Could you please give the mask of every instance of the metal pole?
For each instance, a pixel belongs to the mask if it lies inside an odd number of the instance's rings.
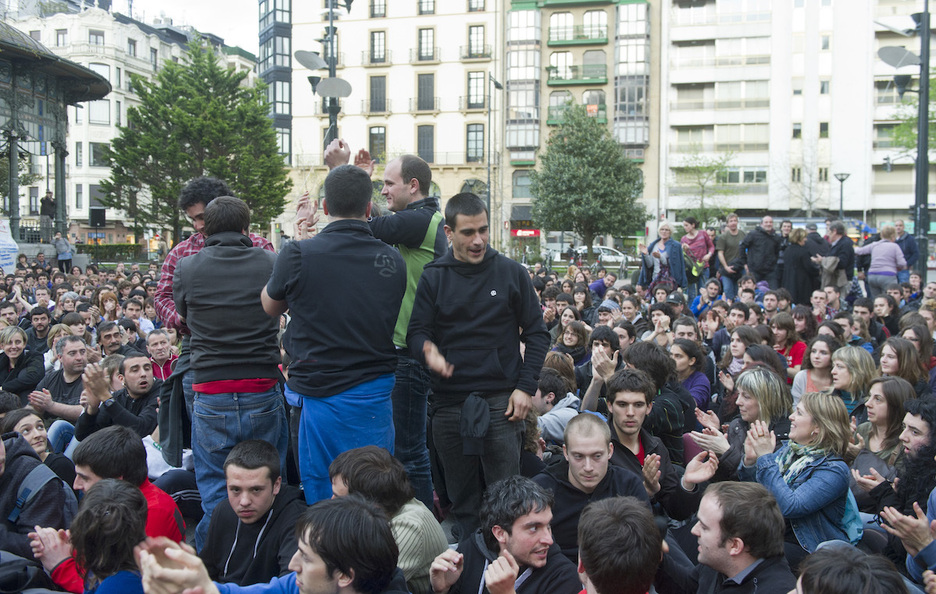
[[[491,102],[493,94],[491,87],[492,81],[489,73],[487,84],[488,89],[487,100],[487,134],[488,146],[486,164],[487,181],[486,192],[486,204],[488,212],[489,227],[491,223],[491,156],[492,136],[491,132],[492,110]]]
[[[329,12],[328,47],[328,70],[330,78],[336,78],[336,70],[337,58],[335,52],[335,39],[334,18],[335,0],[328,1]],[[329,116],[329,127],[324,140],[323,153],[332,140],[338,137],[337,118],[340,108],[337,97],[330,97],[327,108]]]
[[[929,170],[928,151],[928,119],[930,55],[930,29],[929,0],[925,0],[919,24],[919,30],[921,39],[918,126],[918,151],[916,169],[915,217],[915,232],[919,255],[917,266],[925,281],[929,251],[927,235],[929,228],[928,197]]]
[[[839,220],[844,222],[843,203],[843,198],[844,180],[840,180],[840,197]]]

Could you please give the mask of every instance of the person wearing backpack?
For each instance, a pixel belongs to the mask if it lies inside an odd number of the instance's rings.
[[[37,466],[47,470],[30,444],[17,433],[7,433],[0,440],[0,549],[28,559],[34,559],[28,535],[36,525],[67,529],[66,493],[62,483],[49,469],[50,480],[36,480],[37,473],[32,475]],[[37,481],[35,489],[20,489],[29,476],[31,481]]]

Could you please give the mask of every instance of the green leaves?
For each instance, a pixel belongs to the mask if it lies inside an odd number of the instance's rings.
[[[279,154],[264,86],[260,83],[251,89],[242,85],[247,73],[221,67],[212,46],[199,39],[190,44],[188,53],[182,63],[165,62],[153,81],[133,76],[130,84],[141,104],[128,110],[127,126],[121,127],[108,155],[112,167],[111,178],[102,182],[105,205],[128,211],[133,203],[136,223],[149,228],[171,228],[178,239],[182,221],[176,200],[184,184],[197,176],[210,175],[226,181],[234,193],[251,207],[253,224],[263,226],[284,211],[287,194],[292,185],[286,164]]]

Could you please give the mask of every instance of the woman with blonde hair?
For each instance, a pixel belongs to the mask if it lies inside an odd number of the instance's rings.
[[[670,284],[676,287],[686,287],[687,281],[682,248],[682,244],[672,238],[672,228],[669,223],[665,222],[658,227],[659,237],[648,246],[641,243],[637,245],[642,258],[642,265],[638,281],[639,286],[647,290],[648,299],[654,295],[653,291],[657,285],[663,283]]]
[[[16,326],[10,326],[0,330],[0,347],[2,351],[0,355],[0,386],[5,391],[19,395],[23,406],[28,405],[28,396],[44,377],[43,356],[27,347],[28,339],[25,331]]]
[[[863,348],[856,346],[846,346],[835,351],[832,356],[832,380],[833,394],[841,398],[850,416],[856,417],[858,424],[867,420],[867,414],[864,404],[868,396],[871,382],[878,375],[872,356]]]
[[[871,261],[867,275],[867,282],[871,298],[875,299],[878,295],[886,293],[886,286],[896,282],[897,272],[907,268],[907,263],[901,248],[896,242],[896,230],[894,226],[887,225],[882,227],[880,231],[881,240],[855,248],[855,255],[871,254]]]
[[[786,558],[793,568],[823,541],[839,540],[856,544],[861,534],[861,522],[853,495],[849,489],[849,469],[843,459],[851,434],[847,411],[841,399],[824,393],[811,392],[805,394],[790,416],[789,440],[777,450],[777,436],[763,421],[757,420],[748,432],[743,463],[739,471],[740,480],[755,481],[765,486],[774,496],[792,531],[785,544]]]

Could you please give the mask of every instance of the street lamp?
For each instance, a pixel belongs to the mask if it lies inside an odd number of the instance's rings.
[[[489,218],[491,218],[491,170],[492,148],[492,139],[493,135],[492,128],[492,103],[493,93],[491,86],[498,90],[503,90],[503,85],[500,83],[489,73],[488,81],[487,110],[487,119],[488,147],[486,164],[487,174],[487,189],[486,204]]]
[[[844,187],[844,183],[850,175],[849,173],[837,173],[833,175],[840,183],[840,197],[839,220],[844,222],[843,201]]]

